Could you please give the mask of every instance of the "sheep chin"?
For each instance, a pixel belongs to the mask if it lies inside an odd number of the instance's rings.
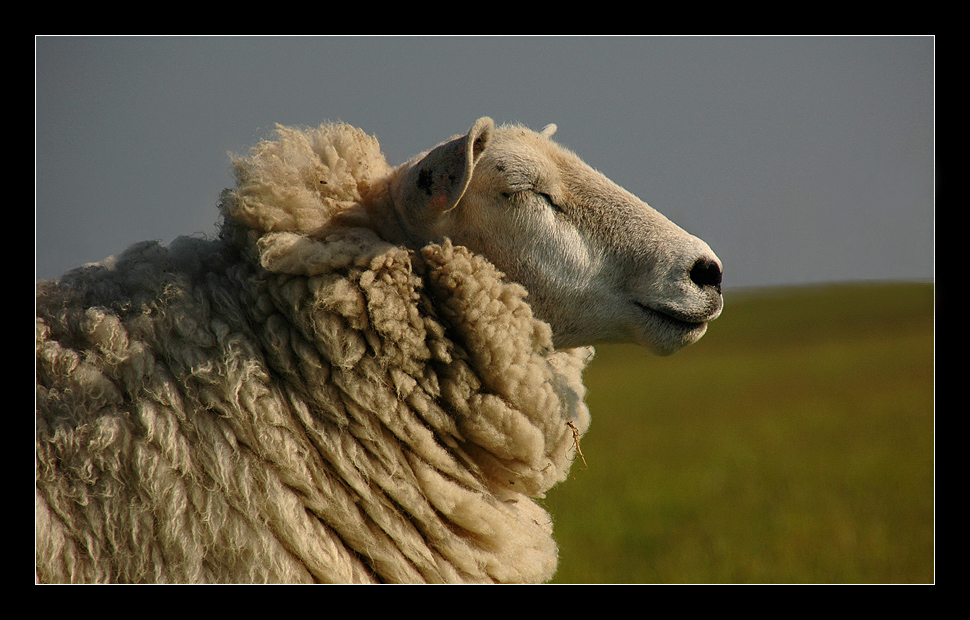
[[[654,353],[661,356],[668,356],[697,341],[705,334],[708,326],[707,320],[697,321],[671,310],[653,308],[639,302],[632,302],[639,309],[644,325],[636,339],[637,343],[649,349]]]

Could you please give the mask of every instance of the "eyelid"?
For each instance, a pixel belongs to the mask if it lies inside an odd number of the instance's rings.
[[[509,187],[509,190],[502,193],[506,198],[510,198],[527,194],[531,194],[539,197],[543,199],[554,209],[560,212],[564,212],[560,205],[555,202],[550,193],[540,190],[535,184],[524,184],[520,186]]]
[[[540,191],[534,188],[533,191],[536,195],[540,196],[545,199],[550,206],[554,209],[559,212],[564,212],[562,208],[552,197],[549,193]]]

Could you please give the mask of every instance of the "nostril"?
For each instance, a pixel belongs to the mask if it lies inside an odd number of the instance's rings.
[[[720,290],[720,286],[722,279],[722,274],[720,266],[715,262],[706,258],[701,258],[693,266],[690,272],[690,279],[699,286],[710,286]]]

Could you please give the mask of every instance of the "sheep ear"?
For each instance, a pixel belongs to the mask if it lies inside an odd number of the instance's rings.
[[[464,194],[472,178],[474,167],[491,138],[494,126],[492,119],[485,117],[477,120],[467,134],[440,145],[412,164],[403,172],[394,191],[395,205],[412,228],[411,233],[429,233],[440,216],[456,206]]]

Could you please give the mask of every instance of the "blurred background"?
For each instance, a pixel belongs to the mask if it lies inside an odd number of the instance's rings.
[[[481,115],[538,129],[556,122],[556,139],[684,228],[708,242],[724,262],[726,309],[702,341],[674,357],[659,359],[628,347],[599,347],[588,377],[593,424],[582,445],[589,464],[547,498],[563,553],[558,580],[576,582],[924,582],[934,580],[933,447],[934,170],[935,40],[932,36],[865,37],[39,37],[35,38],[35,277],[45,279],[121,251],[134,241],[215,234],[219,191],[233,184],[228,157],[271,135],[275,123],[314,126],[328,120],[346,121],[376,135],[393,165],[466,129]]]

